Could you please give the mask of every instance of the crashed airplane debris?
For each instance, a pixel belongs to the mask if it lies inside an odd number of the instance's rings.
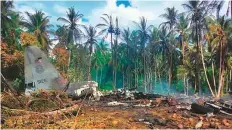
[[[100,91],[97,90],[98,85],[97,83],[93,81],[89,81],[78,83],[68,83],[68,81],[62,77],[52,64],[49,61],[47,57],[38,47],[34,46],[27,46],[25,50],[24,58],[25,70],[25,79],[26,89],[25,94],[28,95],[33,91],[40,89],[51,90],[51,89],[60,90],[65,90],[68,94],[68,95],[73,97],[77,99],[82,97],[86,95],[93,95],[93,96],[95,100],[99,100],[101,95],[102,95]]]

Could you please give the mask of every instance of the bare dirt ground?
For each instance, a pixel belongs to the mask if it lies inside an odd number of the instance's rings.
[[[153,103],[149,106],[136,106],[130,105],[138,103],[142,105],[148,104],[151,100],[145,99],[133,100],[127,101],[129,105],[125,105],[109,106],[107,104],[108,101],[97,101],[85,100],[81,99],[76,101],[75,102],[68,98],[62,100],[65,105],[62,108],[55,110],[41,108],[32,110],[27,108],[15,108],[13,109],[5,106],[3,102],[1,102],[2,108],[1,112],[2,116],[1,124],[1,128],[7,128],[28,129],[30,128],[37,129],[47,128],[58,129],[82,128],[87,129],[98,128],[119,129],[152,129],[156,128],[163,129],[178,129],[199,128],[206,129],[211,128],[216,129],[232,129],[232,117],[227,115],[217,114],[213,116],[209,117],[205,114],[198,114],[194,113],[189,110],[185,109],[178,109],[175,104],[171,104],[165,101],[160,101],[159,99],[153,100]]]

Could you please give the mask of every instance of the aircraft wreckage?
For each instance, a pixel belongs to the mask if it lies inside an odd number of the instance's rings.
[[[93,81],[87,81],[75,83],[71,83],[64,79],[51,63],[50,63],[48,58],[47,57],[44,52],[41,51],[38,47],[34,46],[28,46],[25,50],[24,58],[25,70],[25,79],[26,89],[25,94],[29,95],[31,92],[39,89],[52,90],[52,89],[59,90],[67,92],[69,96],[71,96],[75,98],[80,98],[87,95],[92,95],[95,100],[99,100],[100,96],[102,95],[100,91],[97,90],[98,84],[97,82]]]

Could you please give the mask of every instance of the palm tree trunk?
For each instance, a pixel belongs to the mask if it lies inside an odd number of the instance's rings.
[[[153,74],[151,68],[150,70],[151,78],[150,80],[151,84],[150,82],[151,89],[151,93],[153,90],[152,91],[153,87]]]
[[[70,69],[71,59],[71,49],[68,51],[69,53],[68,66],[68,71]]]
[[[144,80],[143,78],[144,82],[143,80],[144,84],[143,82],[145,93],[146,91],[146,77],[145,64],[146,66],[145,59],[145,48],[143,51],[144,55],[143,53],[143,62],[144,66],[143,64],[144,74]]]
[[[187,91],[187,97],[188,95],[188,90],[189,86],[188,88],[189,82],[188,84],[189,79],[188,78],[186,83]]]
[[[114,85],[114,79],[115,73],[114,66],[115,68],[114,63],[114,53],[113,44],[112,39],[113,41],[112,34],[113,33],[109,33],[111,34],[111,41],[112,55],[112,66],[113,70],[112,81],[113,90],[117,90],[116,89]]]
[[[229,73],[227,68],[226,70],[226,75],[227,73],[226,78],[226,93],[228,93],[228,92],[229,86],[228,88],[229,84]]]
[[[213,79],[214,87],[215,91],[215,95],[217,92],[216,87],[216,83],[214,70],[214,64],[212,60],[212,67]]]
[[[182,63],[184,66],[184,58],[185,60],[184,55],[185,43],[184,44],[183,33],[182,36],[182,54],[183,58]]]
[[[117,44],[118,36],[116,36],[116,42],[114,46],[114,84],[116,90],[117,78]]]
[[[101,66],[101,70],[100,81],[100,86],[102,83],[102,68]]]
[[[171,52],[170,59],[170,63],[169,67],[170,65],[169,70],[169,91],[171,87],[172,77],[172,57],[173,57]]]
[[[207,83],[211,93],[214,98],[215,96],[214,92],[213,92],[210,84],[208,78],[207,71],[205,65],[204,58],[203,51],[202,47],[203,49],[202,45],[200,46],[201,50],[201,57],[204,71]]]
[[[98,82],[98,68],[96,68],[96,82]]]
[[[196,80],[198,81],[195,82],[196,84],[197,89],[198,88],[200,96],[202,92],[200,82],[200,71],[198,70],[201,70],[197,68],[199,68],[199,59],[198,61],[199,55],[199,37],[198,30],[198,26],[197,22],[199,21],[195,20],[196,28],[196,37],[197,47],[196,62],[196,69],[195,67],[196,73]]]
[[[229,87],[229,91],[231,91],[232,81],[232,70],[230,69],[229,84],[230,88]]]
[[[186,82],[185,74],[184,73],[183,82],[184,90],[184,94],[188,95],[187,94],[187,91],[185,82]]]
[[[138,87],[138,73],[137,60],[137,55],[136,57],[136,61],[135,66],[136,64],[135,71],[135,77],[136,85],[135,85],[137,89]]]
[[[124,72],[122,72],[123,74],[123,87],[125,90],[124,79]]]
[[[220,43],[220,67],[219,71],[220,69],[219,74],[219,85],[217,97],[219,98],[221,96],[221,92],[223,88],[223,87],[224,83],[223,85],[224,79],[224,66],[223,62],[224,62],[223,56],[222,52],[223,54],[222,50],[223,52],[222,45],[222,40]]]
[[[91,79],[91,75],[90,77],[91,73],[90,75],[91,71],[91,64],[92,54],[90,54],[89,62],[88,69],[88,81],[92,80]]]
[[[162,82],[160,73],[158,73],[158,75],[161,87],[162,87]]]

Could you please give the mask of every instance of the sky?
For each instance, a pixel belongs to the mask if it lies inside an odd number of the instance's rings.
[[[119,0],[104,0],[98,1],[94,0],[70,1],[59,1],[61,0],[55,1],[27,1],[14,1],[15,11],[20,12],[27,19],[25,12],[26,11],[33,14],[36,10],[40,10],[44,12],[46,16],[50,16],[50,23],[55,26],[53,29],[56,29],[56,24],[57,25],[63,25],[62,21],[57,21],[57,18],[62,17],[66,17],[66,13],[68,8],[72,7],[76,8],[74,9],[85,16],[79,21],[79,24],[90,25],[94,26],[102,22],[100,17],[105,13],[110,14],[114,17],[118,16],[119,22],[119,28],[125,28],[129,27],[132,28],[136,28],[136,25],[132,22],[134,21],[138,22],[140,17],[143,16],[147,19],[148,24],[151,24],[157,27],[160,23],[166,21],[159,16],[165,12],[165,8],[174,6],[179,12],[184,12],[185,10],[181,5],[187,1],[182,0],[161,1],[153,0],[123,0],[125,1]],[[228,6],[228,0],[226,1],[220,14],[225,14]]]

